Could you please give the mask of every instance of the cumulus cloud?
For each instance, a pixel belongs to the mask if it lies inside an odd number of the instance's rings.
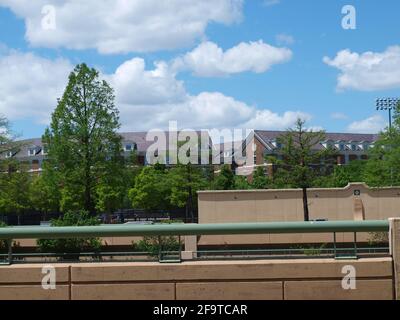
[[[68,76],[73,67],[70,62],[64,59],[51,60],[42,58],[30,53],[23,53],[11,51],[4,55],[0,55],[0,114],[6,115],[10,120],[14,120],[24,118],[32,118],[41,123],[48,123],[52,110],[57,104],[57,98],[61,96],[68,80]]]
[[[229,49],[224,52],[218,45],[212,42],[204,42],[194,49],[194,50],[175,60],[173,64],[174,68],[179,71],[186,70],[192,71],[196,76],[207,77],[223,76],[248,71],[259,73],[267,72],[273,65],[286,62],[291,59],[292,55],[291,49],[283,48],[277,48],[265,43],[261,39],[260,41],[247,43],[243,42]]]
[[[356,121],[352,123],[348,126],[348,130],[349,132],[360,133],[378,133],[383,129],[385,128],[387,124],[383,117],[379,115],[374,115],[366,119],[360,121]]]
[[[120,117],[123,130],[137,131],[157,128],[166,129],[169,121],[177,121],[180,127],[198,129],[205,128],[285,129],[291,126],[299,116],[306,119],[310,119],[309,115],[299,112],[287,112],[281,115],[265,109],[261,110],[255,107],[218,92],[202,92],[195,96],[187,92],[183,82],[178,79],[167,63],[161,61],[155,63],[153,67],[147,68],[144,60],[140,58],[133,58],[123,63],[112,74],[101,74],[115,90],[116,104],[120,111]],[[68,75],[74,67],[69,61],[63,59],[49,60],[30,53],[22,53],[14,51],[0,57],[0,112],[12,120],[32,119],[37,122],[44,124],[49,124],[50,116],[56,106],[57,98],[61,97],[67,83]]]
[[[87,0],[83,1],[67,0],[51,1],[55,11],[56,29],[42,27],[42,22],[46,15],[46,10],[42,14],[42,9],[49,4],[49,0],[0,0],[0,6],[8,7],[17,15],[25,20],[26,28],[25,38],[32,46],[54,48],[63,47],[71,49],[88,49],[93,48],[105,54],[136,52],[143,52],[174,49],[190,45],[196,40],[203,37],[208,24],[214,22],[228,25],[240,21],[242,16],[243,0],[172,0],[168,1],[150,0]]]
[[[337,82],[337,86],[338,90],[343,90],[350,89],[364,91],[369,91],[382,90],[394,88],[400,88],[400,46],[393,46],[382,52],[366,52],[361,54],[353,52],[347,49],[338,52],[335,58],[324,57],[323,60],[327,65],[337,68],[340,72]]]
[[[269,110],[256,110],[254,114],[251,119],[244,124],[244,128],[254,128],[263,130],[277,130],[286,129],[293,126],[297,119],[300,118],[306,121],[311,120],[312,116],[304,112],[296,111],[298,112],[289,111],[285,112],[282,116]]]

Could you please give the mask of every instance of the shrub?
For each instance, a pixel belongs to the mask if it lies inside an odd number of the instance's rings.
[[[368,241],[370,246],[373,246],[381,244],[387,244],[389,241],[389,236],[388,232],[370,232],[369,235]]]
[[[98,252],[101,247],[101,239],[97,238],[91,238],[81,239],[74,238],[70,239],[39,239],[37,242],[40,251],[44,252],[67,253],[66,258],[78,258],[80,252],[87,250]],[[59,218],[51,221],[51,225],[55,227],[74,226],[88,226],[99,225],[100,223],[96,217],[91,217],[87,211],[70,211]]]
[[[148,252],[152,256],[158,256],[161,250],[167,252],[178,251],[180,247],[180,244],[176,237],[172,236],[163,236],[159,237],[155,236],[145,237],[141,240],[133,244],[135,251],[144,252]]]
[[[158,256],[160,251],[168,252],[175,251],[179,251],[181,244],[176,236],[145,236],[144,238],[136,243],[133,243],[134,250],[141,252],[148,252],[152,256]],[[182,223],[177,221],[165,221],[160,224],[165,224]]]

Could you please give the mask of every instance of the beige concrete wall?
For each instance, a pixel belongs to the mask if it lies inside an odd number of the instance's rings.
[[[298,221],[303,220],[302,190],[294,189],[290,190],[266,190],[232,191],[202,191],[198,192],[199,216],[199,223],[247,222]],[[308,189],[310,219],[354,220],[354,199],[361,199],[365,209],[365,220],[380,220],[400,216],[400,188],[370,188],[364,184],[354,183],[344,188],[332,189]],[[354,190],[361,190],[360,197],[354,195]]]
[[[199,215],[199,223],[225,223],[268,222],[303,221],[303,207],[301,190],[291,189],[287,190],[257,190],[235,191],[202,191],[198,193]],[[360,210],[361,205],[366,220],[383,220],[392,217],[400,217],[400,188],[370,188],[364,184],[354,183],[344,188],[330,189],[308,189],[310,219],[347,220],[360,220]],[[258,244],[332,242],[332,235],[320,235],[294,234],[292,235],[252,235],[230,236],[202,236],[198,245],[245,244]],[[352,240],[352,235],[346,234],[338,234],[336,239],[340,242]],[[359,234],[357,238],[361,241],[368,240],[369,234]],[[354,196],[355,189],[361,192],[360,196]]]
[[[40,286],[42,265],[16,265],[0,267],[0,299],[54,299],[95,300],[111,299],[136,300],[158,299],[167,300],[184,299],[195,300],[199,299],[210,300],[216,299],[231,300],[259,299],[263,300],[302,299],[393,299],[393,264],[391,258],[364,259],[343,261],[327,259],[236,261],[216,261],[186,262],[178,264],[142,263],[97,263],[57,265],[57,290],[43,290]],[[342,290],[341,283],[343,276],[342,270],[345,265],[353,265],[356,270],[356,290]]]

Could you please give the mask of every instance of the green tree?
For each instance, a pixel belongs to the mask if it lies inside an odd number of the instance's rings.
[[[329,175],[317,177],[313,184],[314,187],[333,188],[344,187],[353,182],[365,182],[365,169],[368,162],[364,160],[355,160],[346,165],[338,165],[334,166],[333,173]]]
[[[393,124],[391,128],[387,128],[382,132],[380,134],[378,140],[374,143],[374,147],[369,151],[369,159],[366,165],[364,175],[365,181],[368,185],[376,187],[400,185],[400,104],[394,109],[393,120]]]
[[[86,64],[80,64],[75,67],[74,71],[70,73],[68,85],[53,114],[50,127],[46,129],[43,139],[48,151],[48,160],[45,166],[45,170],[56,171],[61,189],[61,208],[64,212],[70,209],[84,209],[94,214],[97,194],[96,189],[98,183],[110,175],[119,175],[122,170],[114,171],[122,163],[122,153],[121,138],[116,132],[119,127],[119,120],[118,111],[115,106],[113,89],[104,81],[99,80],[99,73],[94,69],[89,68]]]
[[[235,188],[235,176],[229,165],[223,165],[221,169],[219,174],[215,177],[212,187],[216,190],[234,190]]]
[[[129,190],[129,197],[132,202],[133,207],[139,208],[147,210],[166,209],[170,209],[170,200],[171,189],[168,180],[168,174],[164,165],[156,164],[157,165],[144,167],[140,173],[135,179],[135,186]]]
[[[37,176],[33,178],[29,188],[29,196],[31,204],[35,210],[39,211],[43,213],[59,212],[60,197],[61,197],[59,190],[54,180],[53,182],[46,171],[44,174]]]
[[[41,252],[52,252],[68,254],[62,258],[66,259],[75,259],[79,258],[79,253],[85,250],[99,251],[101,247],[101,239],[97,238],[73,238],[69,239],[40,239],[36,241]],[[84,211],[69,211],[59,218],[51,221],[51,225],[55,227],[78,226],[93,226],[101,224],[95,217],[90,216],[88,212]]]
[[[31,178],[23,163],[19,163],[12,161],[7,161],[4,165],[8,168],[9,172],[4,172],[0,177],[0,212],[3,212],[7,214],[17,214],[19,220],[19,216],[31,208],[31,204],[29,195],[29,191],[31,182]]]
[[[325,174],[323,170],[325,166],[321,166],[321,161],[326,161],[325,165],[329,164],[330,159],[332,159],[334,153],[332,149],[318,150],[314,147],[325,139],[325,132],[308,130],[305,127],[305,120],[298,119],[294,128],[290,129],[278,138],[278,142],[282,147],[281,151],[283,159],[280,163],[278,168],[273,178],[278,184],[293,188],[302,188],[303,200],[304,220],[309,222],[309,214],[307,189],[311,187],[317,176]]]
[[[270,180],[267,176],[263,167],[257,167],[253,175],[253,179],[251,185],[253,189],[268,189],[270,185]]]
[[[194,211],[197,201],[197,191],[207,189],[208,183],[204,172],[201,168],[197,168],[189,163],[185,165],[179,164],[168,171],[168,178],[171,188],[170,201],[171,205],[186,209],[186,219],[190,218],[193,223],[194,221]]]
[[[246,190],[251,189],[251,185],[249,183],[247,179],[248,178],[244,176],[240,176],[236,175],[234,178],[234,183],[236,191],[237,190]]]

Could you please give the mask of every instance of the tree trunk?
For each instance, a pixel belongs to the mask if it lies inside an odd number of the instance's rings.
[[[303,197],[303,201],[304,217],[304,221],[309,221],[309,212],[308,203],[307,188],[302,188]]]

